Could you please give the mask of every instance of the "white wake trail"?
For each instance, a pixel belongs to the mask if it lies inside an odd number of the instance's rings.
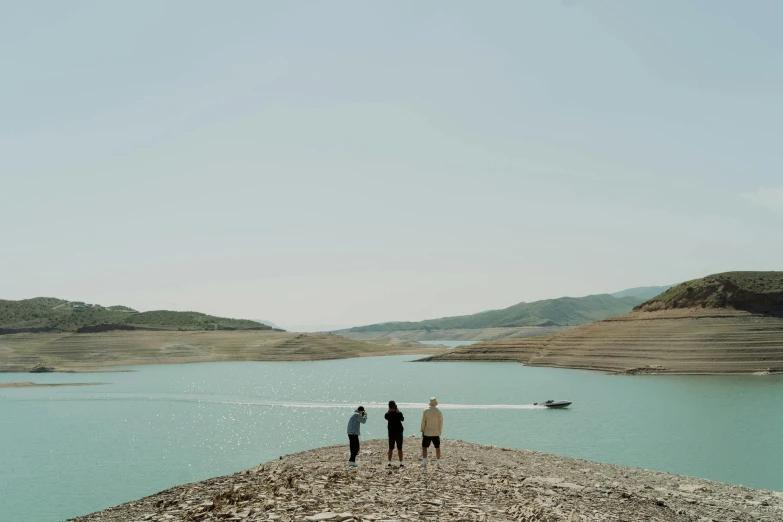
[[[207,397],[195,395],[183,394],[97,394],[93,395],[72,395],[56,397],[50,397],[49,400],[75,401],[95,400],[100,401],[144,401],[167,402],[185,402],[230,405],[325,409],[354,409],[360,404],[368,409],[379,410],[385,410],[388,406],[386,402],[370,402],[342,403],[272,400],[226,397]],[[438,408],[446,410],[523,410],[546,409],[543,405],[523,404],[465,404],[439,403]],[[399,402],[398,407],[402,409],[423,410],[429,407],[424,403],[413,403]],[[40,400],[40,397],[31,397],[30,400]]]

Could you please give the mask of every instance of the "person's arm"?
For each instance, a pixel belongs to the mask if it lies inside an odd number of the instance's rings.
[[[390,411],[387,411],[387,412],[384,416],[385,419],[388,420],[389,420],[389,417]]]
[[[360,415],[359,418],[359,422],[364,423],[366,423],[367,417],[366,413],[365,415]]]
[[[426,411],[422,416],[421,429],[421,433],[422,431],[422,434],[426,427]]]
[[[402,422],[404,421],[404,417],[402,413],[403,412],[398,412],[400,416],[400,421]]]
[[[443,417],[441,412],[439,410],[438,415],[438,420],[439,426],[438,431],[441,432],[442,432],[443,426]]]

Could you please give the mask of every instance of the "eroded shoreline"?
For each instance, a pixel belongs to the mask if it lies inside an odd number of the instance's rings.
[[[89,383],[46,383],[24,382],[0,382],[0,388],[18,388],[41,387],[53,387],[84,386],[105,385],[110,383],[101,382]]]
[[[637,312],[588,324],[553,335],[524,339],[504,339],[469,345],[428,357],[425,361],[492,361],[519,362],[532,366],[579,369],[636,375],[771,375],[783,373],[783,318],[755,314],[739,310],[669,310],[650,312]]]
[[[18,334],[0,335],[0,372],[65,372],[72,373],[110,371],[125,371],[108,369],[115,367],[157,364],[177,364],[203,362],[275,361],[312,361],[388,355],[416,355],[443,352],[446,347],[420,344],[414,341],[398,340],[361,341],[330,334],[315,334],[268,331],[117,331],[88,334],[60,333]]]

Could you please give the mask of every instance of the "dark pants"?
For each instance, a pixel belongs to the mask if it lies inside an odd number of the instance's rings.
[[[403,438],[403,432],[396,433],[390,432],[388,433],[389,445],[389,450],[393,450],[396,444],[397,450],[402,450]]]
[[[440,436],[422,436],[422,448],[429,448],[431,442],[437,450],[440,446]]]
[[[355,462],[356,455],[358,454],[360,449],[359,436],[357,435],[350,434],[348,435],[350,447],[350,457],[349,462]]]

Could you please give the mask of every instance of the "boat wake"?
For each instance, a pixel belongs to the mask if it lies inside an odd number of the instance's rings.
[[[108,394],[70,395],[50,397],[45,400],[60,401],[144,401],[167,402],[183,402],[228,405],[297,408],[332,409],[351,409],[361,403],[366,409],[384,410],[388,407],[386,402],[355,402],[347,403],[269,400],[231,397],[209,397],[186,394]],[[439,403],[438,408],[446,410],[525,410],[546,409],[544,405],[522,404],[461,404]],[[398,402],[398,406],[402,409],[427,409],[426,403]],[[30,397],[29,400],[41,400],[41,397]]]

